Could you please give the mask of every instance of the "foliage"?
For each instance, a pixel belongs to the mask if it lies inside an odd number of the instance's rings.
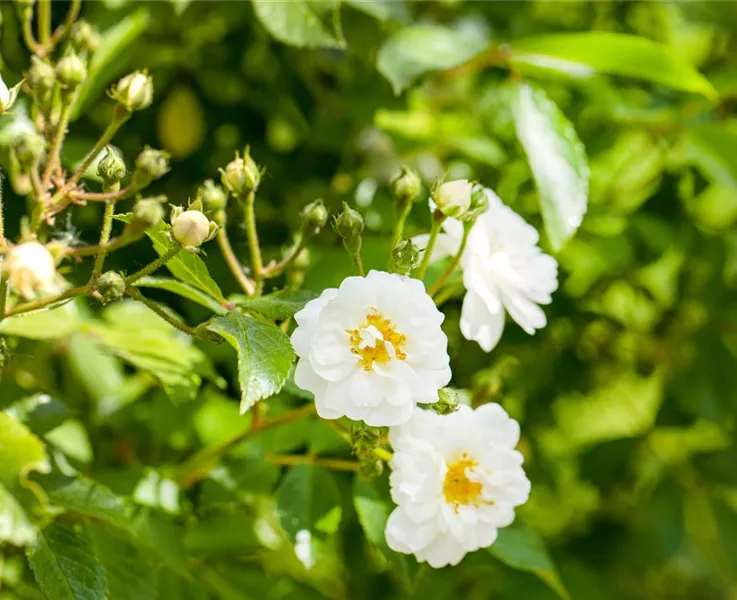
[[[3,168],[1,250],[35,234],[53,253],[70,288],[34,301],[7,294],[5,276],[0,285],[0,598],[69,600],[308,598],[416,598],[729,599],[737,595],[737,483],[735,434],[737,335],[732,293],[737,283],[737,9],[730,3],[485,2],[376,0],[211,2],[107,0],[80,6],[88,34],[66,23],[82,2],[2,3],[2,76],[8,86],[26,79],[11,110],[0,117],[0,162]],[[361,254],[365,268],[387,269],[396,222],[390,184],[404,164],[419,172],[425,187],[406,220],[406,236],[429,231],[428,193],[438,178],[481,181],[541,232],[541,246],[558,260],[560,285],[546,311],[549,325],[532,338],[512,323],[489,355],[461,336],[459,277],[441,280],[454,386],[471,403],[499,402],[519,423],[532,496],[490,549],[468,555],[459,566],[435,571],[387,548],[382,531],[391,509],[386,474],[367,473],[365,456],[353,455],[348,422],[327,423],[314,417],[311,395],[295,386],[291,370],[294,354],[286,335],[303,304],[354,273],[354,261],[329,226],[319,234],[305,226],[300,210],[320,197],[334,216],[346,201],[364,217]],[[161,216],[140,228],[142,197],[207,212],[214,238],[196,252],[181,245]],[[85,60],[85,80],[45,95],[29,72],[32,53],[54,64],[72,50]],[[254,188],[214,209],[201,187],[248,145],[241,157]],[[145,110],[127,111],[120,76],[145,68],[153,79],[154,103]],[[130,174],[117,188],[102,180],[96,168],[108,144],[121,154]],[[45,159],[29,165],[18,141],[37,131],[45,136]],[[125,298],[112,299],[95,287],[103,270],[123,274]],[[429,287],[440,278],[445,262],[426,273]],[[163,153],[140,165],[145,144]],[[167,161],[171,172],[143,177]]]

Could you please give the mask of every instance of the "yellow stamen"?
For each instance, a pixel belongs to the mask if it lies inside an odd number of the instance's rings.
[[[360,363],[366,371],[370,371],[374,363],[385,364],[394,358],[398,360],[404,360],[406,355],[401,348],[406,341],[406,337],[395,330],[393,323],[374,310],[366,316],[365,322],[358,328],[346,331],[350,336],[351,352],[360,357]],[[376,331],[380,334],[381,338],[374,339],[372,343],[367,343],[362,334],[365,330]],[[390,344],[394,352],[390,351]]]
[[[448,466],[448,469],[444,480],[443,491],[447,503],[454,504],[456,512],[459,505],[478,505],[480,496],[482,491],[482,483],[471,481],[466,474],[466,470],[477,466],[478,462],[470,458],[464,453],[459,461]]]

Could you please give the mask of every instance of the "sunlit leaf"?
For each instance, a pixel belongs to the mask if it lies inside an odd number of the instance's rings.
[[[327,47],[340,48],[345,45],[339,32],[326,26],[320,16],[320,3],[307,0],[293,0],[289,2],[274,2],[270,0],[252,0],[253,7],[257,18],[261,23],[274,38],[286,44],[299,47]],[[335,12],[335,19],[339,18]]]
[[[252,297],[238,296],[231,299],[236,305],[249,312],[257,313],[274,320],[282,320],[290,318],[297,312],[303,308],[305,304],[317,296],[308,290],[289,291],[291,290],[282,290],[264,296],[256,297]]]

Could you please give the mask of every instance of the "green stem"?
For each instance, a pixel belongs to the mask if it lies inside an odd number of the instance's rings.
[[[69,196],[79,200],[99,202],[114,201],[119,201],[133,195],[137,190],[134,186],[130,185],[117,191],[99,192],[73,191],[69,192]]]
[[[102,151],[122,125],[127,121],[130,116],[130,112],[116,111],[116,118],[111,122],[85,158],[80,166],[68,180],[62,188],[54,194],[49,203],[52,207],[60,203],[81,178],[97,156]]]
[[[37,53],[39,49],[39,45],[34,36],[31,24],[32,24],[32,7],[27,11],[25,11],[21,18],[22,22],[22,34],[24,42],[30,52]]]
[[[0,276],[0,321],[5,317],[7,301],[8,293],[8,274],[3,272]]]
[[[71,107],[72,103],[70,97],[63,103],[58,123],[52,142],[46,167],[43,176],[41,185],[42,189],[47,189],[52,176],[56,169],[60,167],[60,153],[71,113]]]
[[[102,272],[103,267],[112,228],[113,217],[115,212],[115,203],[111,201],[107,201],[105,207],[99,245],[100,250],[96,257],[92,273],[90,279],[91,284],[94,284]]]
[[[411,211],[412,205],[410,202],[405,209],[401,211],[396,220],[392,240],[392,250],[402,239],[406,221]]]
[[[41,45],[45,45],[49,42],[51,35],[51,0],[38,0],[37,7],[39,38]]]
[[[264,278],[273,278],[281,275],[298,256],[306,246],[307,239],[300,233],[296,243],[286,252],[281,261],[265,268],[263,272]]]
[[[430,297],[435,296],[443,285],[455,270],[458,265],[466,247],[472,224],[464,223],[464,231],[460,247],[451,262],[443,273],[428,291]]]
[[[427,246],[424,251],[423,259],[417,271],[416,276],[420,280],[424,279],[425,276],[430,263],[430,259],[439,234],[441,230],[442,224],[445,218],[441,213],[436,212],[433,216],[433,219],[429,238]]]
[[[359,469],[359,464],[355,461],[327,458],[320,458],[309,455],[271,455],[266,457],[268,461],[275,465],[291,466],[304,464],[320,466],[330,469],[342,471],[348,471],[357,472]]]
[[[122,235],[103,245],[99,245],[99,244],[74,248],[68,248],[65,253],[68,256],[82,257],[87,256],[94,256],[101,252],[108,254],[140,239],[140,237]]]
[[[351,257],[356,271],[358,275],[363,276],[365,275],[365,270],[362,261],[360,253],[360,248],[357,252],[351,253]]]
[[[165,264],[177,254],[177,253],[182,250],[182,245],[174,245],[167,252],[155,260],[132,275],[126,278],[126,284],[130,285],[144,277],[149,275]]]
[[[56,29],[51,37],[48,45],[46,49],[48,54],[58,42],[62,40],[69,32],[73,23],[75,22],[79,15],[81,7],[81,0],[71,0],[69,10],[66,15],[65,22]]]
[[[311,402],[293,410],[276,416],[270,419],[262,419],[257,427],[255,426],[224,441],[200,450],[187,460],[175,478],[183,488],[189,488],[207,476],[219,463],[224,456],[236,445],[262,431],[294,421],[305,416],[313,414],[315,410],[315,403]]]
[[[263,282],[263,264],[256,225],[254,208],[255,202],[255,191],[250,191],[246,199],[245,208],[245,222],[250,255],[251,259],[252,273],[256,288],[256,293],[260,294]]]
[[[221,226],[217,233],[217,241],[223,255],[232,273],[247,295],[252,296],[255,292],[255,285],[245,274],[235,254],[231,245],[224,226]]]
[[[10,311],[8,312],[6,316],[12,316],[43,308],[49,305],[78,296],[85,295],[89,290],[88,286],[84,285],[76,288],[69,289],[57,295],[25,303],[15,307]]]
[[[179,330],[194,337],[199,337],[199,333],[197,329],[189,326],[165,310],[155,302],[143,296],[137,288],[131,286],[126,288],[125,293],[137,301],[142,303],[174,327]]]

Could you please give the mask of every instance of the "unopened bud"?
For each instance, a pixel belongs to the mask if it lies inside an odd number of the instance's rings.
[[[224,209],[227,204],[227,195],[221,186],[215,184],[212,179],[209,179],[204,182],[203,186],[200,187],[198,195],[207,211],[216,212]]]
[[[169,171],[169,161],[170,155],[164,151],[146,147],[137,157],[135,163],[135,169],[132,178],[132,183],[135,189],[139,189],[144,187],[152,181],[160,178]]]
[[[116,150],[109,146],[106,149],[106,154],[102,157],[98,163],[97,173],[103,181],[103,184],[107,187],[115,186],[122,180],[126,173],[126,168],[124,160]]]
[[[34,54],[31,58],[32,64],[28,71],[28,82],[31,89],[35,92],[44,92],[52,89],[56,82],[56,71],[53,66],[43,61]]]
[[[420,177],[416,172],[406,167],[402,167],[400,173],[392,182],[392,192],[400,210],[405,210],[416,200],[422,188]]]
[[[23,172],[27,172],[40,162],[45,152],[46,142],[43,136],[35,133],[25,133],[18,136],[14,142],[13,149],[14,154]]]
[[[409,239],[403,239],[392,249],[392,263],[395,272],[402,274],[407,274],[419,264],[420,258],[420,251],[416,245]]]
[[[23,243],[11,248],[2,265],[2,269],[7,275],[12,289],[23,298],[30,299],[40,295],[53,293],[56,289],[56,270],[54,258],[47,248],[38,242],[33,241]]]
[[[70,39],[75,49],[81,52],[94,52],[100,45],[101,41],[101,37],[97,29],[88,22],[83,20],[73,23],[70,34]]]
[[[328,212],[322,200],[318,199],[304,207],[301,212],[302,222],[302,234],[307,237],[317,234],[326,225],[328,218]]]
[[[478,216],[484,213],[488,208],[488,198],[484,189],[480,186],[476,186],[471,196],[470,208],[460,216],[460,219],[468,224],[474,222]]]
[[[384,470],[384,462],[374,456],[367,456],[358,460],[360,474],[368,478],[375,478],[381,476]]]
[[[120,273],[112,271],[108,271],[99,276],[95,284],[96,289],[100,294],[102,298],[102,302],[105,304],[118,300],[123,297],[126,287],[125,279]]]
[[[124,107],[127,111],[136,111],[146,109],[152,104],[154,91],[152,78],[144,71],[136,71],[120,79],[110,93],[111,97]]]
[[[183,246],[191,248],[197,248],[214,235],[213,225],[204,214],[198,210],[188,210],[180,213],[173,213],[171,225],[172,225],[172,234],[175,240]]]
[[[154,198],[150,198],[137,201],[133,208],[133,217],[126,229],[127,234],[136,236],[141,234],[148,229],[156,225],[162,221],[165,215],[163,206],[159,200]]]
[[[4,113],[10,110],[18,95],[22,81],[11,88],[8,88],[1,76],[0,79],[0,114]]]
[[[437,414],[444,415],[450,414],[456,411],[459,405],[459,395],[457,391],[449,388],[444,388],[439,390],[438,391],[438,401],[432,404],[431,407]]]
[[[74,89],[85,80],[87,73],[87,69],[85,63],[80,57],[75,54],[66,54],[58,63],[56,67],[56,75],[58,80],[63,87],[70,89]]]
[[[343,240],[344,246],[351,254],[355,254],[359,252],[361,247],[361,237],[364,227],[364,220],[360,213],[352,208],[345,202],[343,202],[343,212],[336,217],[334,221],[334,228]]]
[[[258,166],[250,156],[248,147],[246,149],[243,157],[236,155],[235,159],[226,165],[225,169],[220,170],[222,184],[237,198],[245,198],[252,191],[257,190],[261,180],[261,173]]]
[[[457,180],[443,183],[435,188],[432,196],[437,208],[444,216],[448,217],[457,218],[468,210],[471,204],[471,198],[473,186],[472,183],[465,179],[463,180]]]

